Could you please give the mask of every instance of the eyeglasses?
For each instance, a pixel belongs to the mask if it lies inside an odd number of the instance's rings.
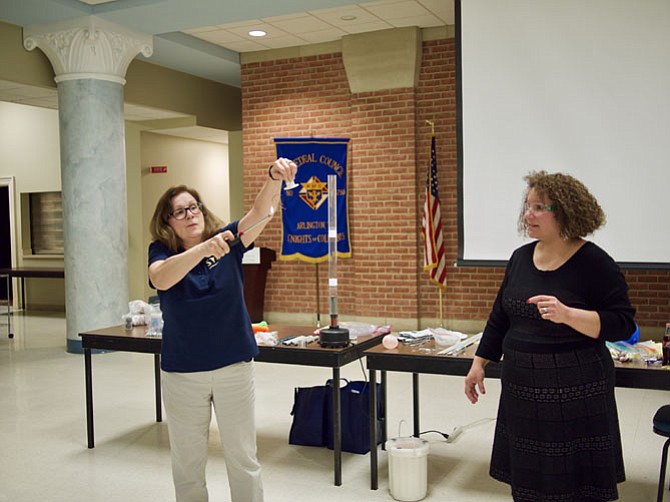
[[[533,204],[525,203],[524,206],[524,212],[531,212],[535,214],[543,214],[549,212],[553,212],[557,209],[555,204],[543,204],[537,203]]]
[[[193,203],[188,206],[184,208],[178,208],[173,210],[170,214],[173,218],[177,220],[181,220],[185,218],[188,210],[192,215],[196,215],[200,213],[202,209],[202,204],[198,202],[199,203]]]

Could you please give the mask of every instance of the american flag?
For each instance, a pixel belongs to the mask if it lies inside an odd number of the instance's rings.
[[[426,198],[423,210],[421,231],[424,242],[424,263],[423,270],[429,273],[431,281],[442,288],[446,288],[446,261],[441,221],[441,214],[438,187],[435,142],[434,134],[431,140],[431,166],[427,177],[426,190]]]

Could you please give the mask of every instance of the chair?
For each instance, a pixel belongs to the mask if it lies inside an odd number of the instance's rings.
[[[662,502],[663,500],[665,479],[668,455],[668,450],[670,446],[670,405],[664,405],[658,409],[653,418],[653,431],[657,434],[668,438],[663,446],[661,462],[660,473],[658,488],[657,502]]]

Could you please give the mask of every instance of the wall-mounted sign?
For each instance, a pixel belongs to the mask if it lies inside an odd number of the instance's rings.
[[[150,169],[150,173],[154,174],[157,173],[167,173],[167,166],[151,166]]]

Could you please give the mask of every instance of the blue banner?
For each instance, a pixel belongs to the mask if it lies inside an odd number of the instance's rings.
[[[346,164],[349,138],[275,138],[277,157],[283,157],[293,160],[298,166],[295,182],[300,186],[291,190],[282,190],[281,196],[282,208],[282,245],[279,258],[284,260],[299,259],[313,263],[322,262],[328,260],[328,175],[337,174],[337,250],[338,258],[349,258],[351,254],[348,225]]]

